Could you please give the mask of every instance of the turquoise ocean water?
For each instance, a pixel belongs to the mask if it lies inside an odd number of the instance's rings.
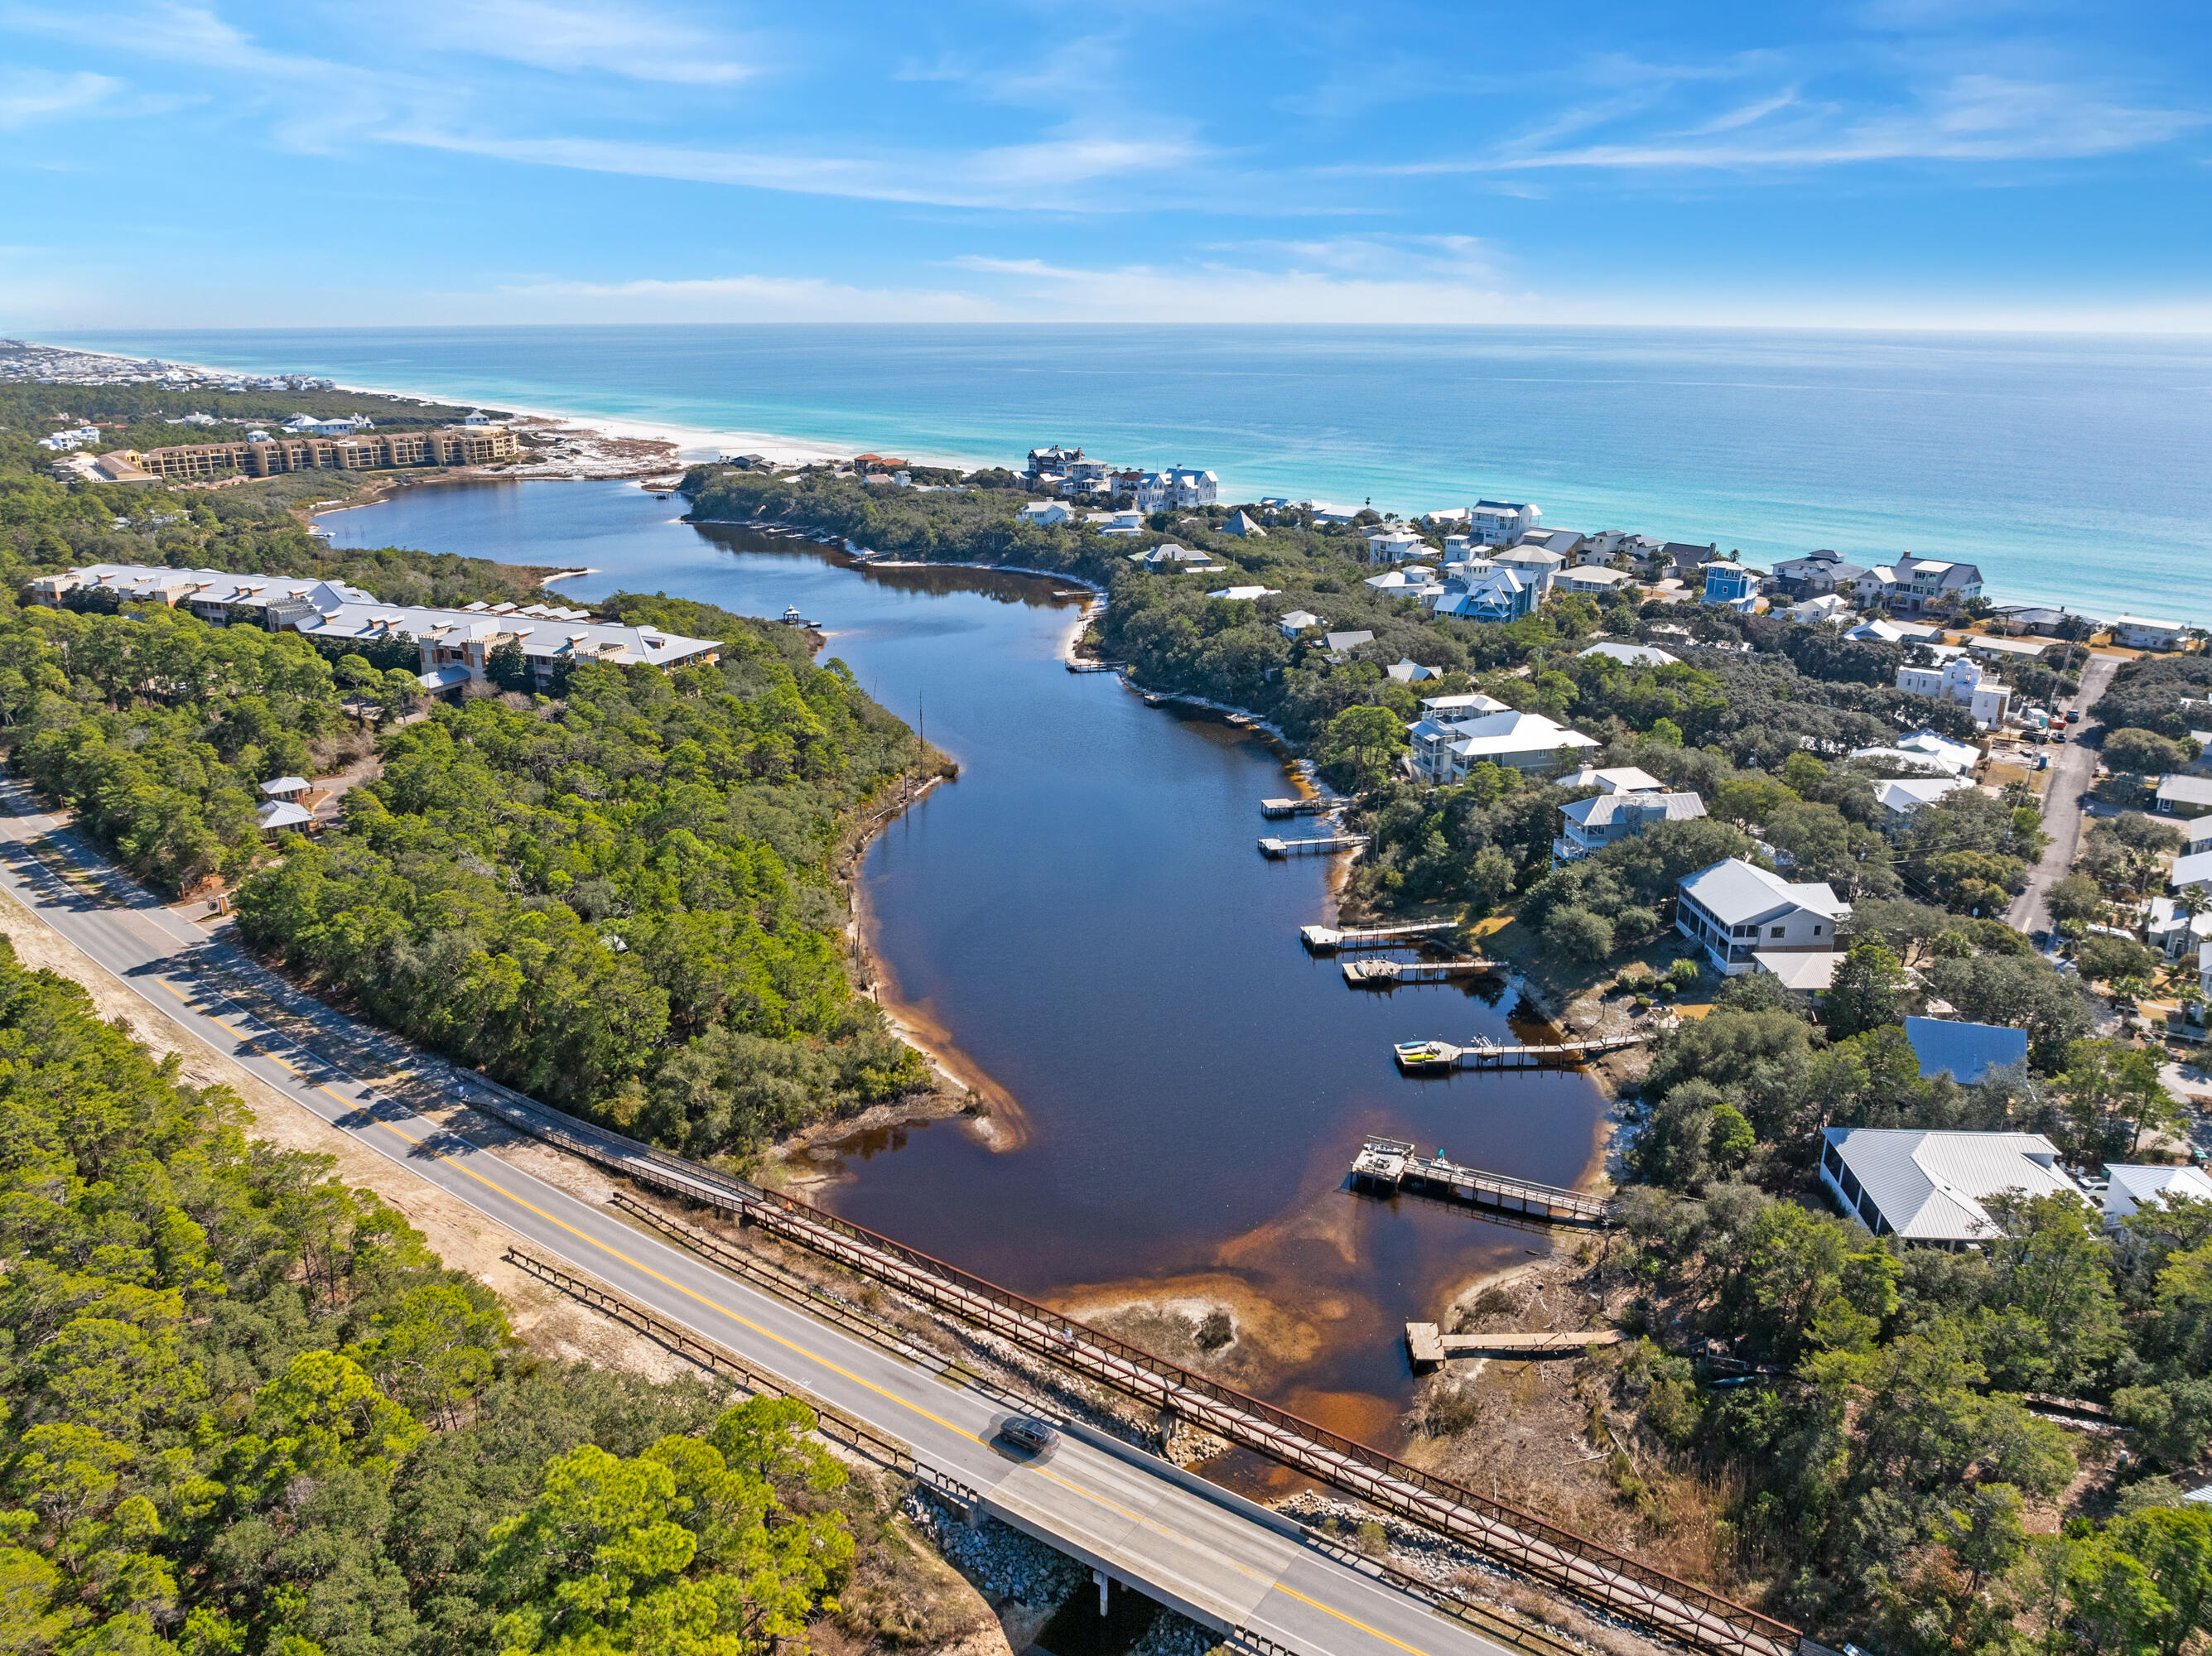
[[[1620,529],[1737,549],[1755,562],[1826,546],[1869,564],[1909,551],[1978,562],[1994,596],[2212,623],[2212,339],[1543,328],[924,327],[690,325],[149,332],[57,337],[57,342],[249,370],[328,373],[343,383],[679,428],[702,449],[750,436],[930,458],[1015,464],[1030,446],[1060,440],[1117,463],[1210,466],[1231,500],[1277,494],[1374,505],[1406,514],[1485,497],[1535,500],[1551,528]]]

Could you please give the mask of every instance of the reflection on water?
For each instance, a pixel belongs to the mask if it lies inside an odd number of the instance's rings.
[[[942,567],[855,570],[815,546],[729,526],[682,525],[669,503],[618,483],[430,488],[325,519],[340,545],[403,544],[605,572],[562,586],[574,599],[653,589],[764,616],[793,605],[818,622],[864,687],[962,762],[962,774],[885,829],[862,868],[883,966],[900,994],[1021,1102],[1031,1135],[1018,1152],[996,1156],[959,1121],[860,1134],[836,1148],[825,1203],[860,1222],[1080,1314],[1127,1315],[1137,1300],[1224,1308],[1246,1343],[1226,1354],[1260,1390],[1364,1435],[1389,1438],[1409,1389],[1401,1331],[1471,1277],[1547,1247],[1546,1240],[1431,1204],[1352,1196],[1343,1176],[1362,1135],[1383,1131],[1485,1168],[1571,1185],[1589,1169],[1602,1100],[1589,1079],[1567,1072],[1466,1073],[1414,1082],[1395,1071],[1390,1045],[1415,1038],[1540,1040],[1541,1022],[1501,979],[1358,992],[1297,943],[1298,925],[1328,918],[1328,870],[1319,858],[1270,864],[1257,854],[1260,799],[1285,791],[1280,762],[1259,737],[1209,717],[1148,707],[1109,676],[1066,674],[1060,659],[1080,607],[1064,580]]]

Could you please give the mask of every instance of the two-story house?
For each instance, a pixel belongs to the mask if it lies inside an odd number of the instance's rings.
[[[1725,975],[1739,975],[1754,969],[1753,951],[1773,953],[1834,951],[1837,924],[1851,912],[1826,883],[1794,883],[1741,858],[1729,858],[1683,878],[1678,885],[1677,931],[1700,945],[1714,966]]]
[[[1479,573],[1450,573],[1443,584],[1446,590],[1431,600],[1435,613],[1474,620],[1504,622],[1519,619],[1534,611],[1537,599],[1536,588],[1512,570],[1492,567]]]
[[[1981,664],[1962,656],[1935,667],[1900,666],[1894,684],[1898,689],[1966,707],[1978,724],[1993,731],[2000,727],[2009,712],[2012,688],[1987,674]]]
[[[1983,585],[1978,567],[1973,564],[1924,559],[1908,554],[1890,567],[1882,597],[1893,609],[1914,614],[1930,610],[1948,611],[1981,595]],[[1878,567],[1869,573],[1878,577],[1886,572]]]
[[[1578,861],[1608,846],[1639,834],[1654,822],[1692,820],[1707,815],[1701,798],[1694,792],[1613,792],[1574,802],[1561,807],[1563,828],[1553,845],[1554,864]]]
[[[1537,526],[1543,513],[1535,505],[1483,500],[1470,507],[1467,531],[1475,544],[1488,546],[1507,545],[1517,541],[1522,535]]]
[[[1409,727],[1410,755],[1416,772],[1439,786],[1462,781],[1472,767],[1485,762],[1527,771],[1547,769],[1564,749],[1595,749],[1603,743],[1541,715],[1508,709],[1464,719],[1425,718]]]
[[[1755,606],[1761,576],[1757,572],[1739,564],[1723,560],[1705,564],[1705,583],[1700,602],[1705,605],[1728,607],[1748,615]]]

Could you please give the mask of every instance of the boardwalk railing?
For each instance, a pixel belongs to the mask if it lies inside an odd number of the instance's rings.
[[[732,1216],[961,1316],[1064,1366],[1454,1539],[1545,1582],[1702,1648],[1732,1656],[1791,1656],[1803,1635],[1789,1625],[1547,1520],[1477,1492],[1192,1371],[908,1247],[796,1200],[611,1132],[506,1091],[477,1086],[470,1097],[522,1131],[562,1145],[640,1183]]]
[[[1612,1210],[1609,1201],[1583,1192],[1460,1165],[1445,1159],[1440,1149],[1433,1157],[1421,1157],[1412,1142],[1370,1136],[1351,1163],[1350,1182],[1353,1189],[1395,1195],[1403,1191],[1460,1204],[1500,1210],[1546,1222],[1603,1225],[1610,1221]]]

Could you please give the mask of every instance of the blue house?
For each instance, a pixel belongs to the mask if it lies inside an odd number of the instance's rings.
[[[1463,587],[1458,577],[1446,582],[1447,591],[1434,601],[1435,613],[1486,622],[1510,622],[1531,614],[1536,607],[1538,594],[1536,586],[1507,568],[1496,568],[1465,579]]]
[[[1948,1072],[1958,1083],[1971,1085],[1982,1080],[1991,1069],[2025,1063],[2029,1039],[2026,1029],[1921,1016],[1905,1019],[1906,1037],[1918,1060],[1922,1079]]]
[[[1723,605],[1748,615],[1753,607],[1760,578],[1756,573],[1732,561],[1718,561],[1705,565],[1705,582],[1701,603],[1709,605]]]

